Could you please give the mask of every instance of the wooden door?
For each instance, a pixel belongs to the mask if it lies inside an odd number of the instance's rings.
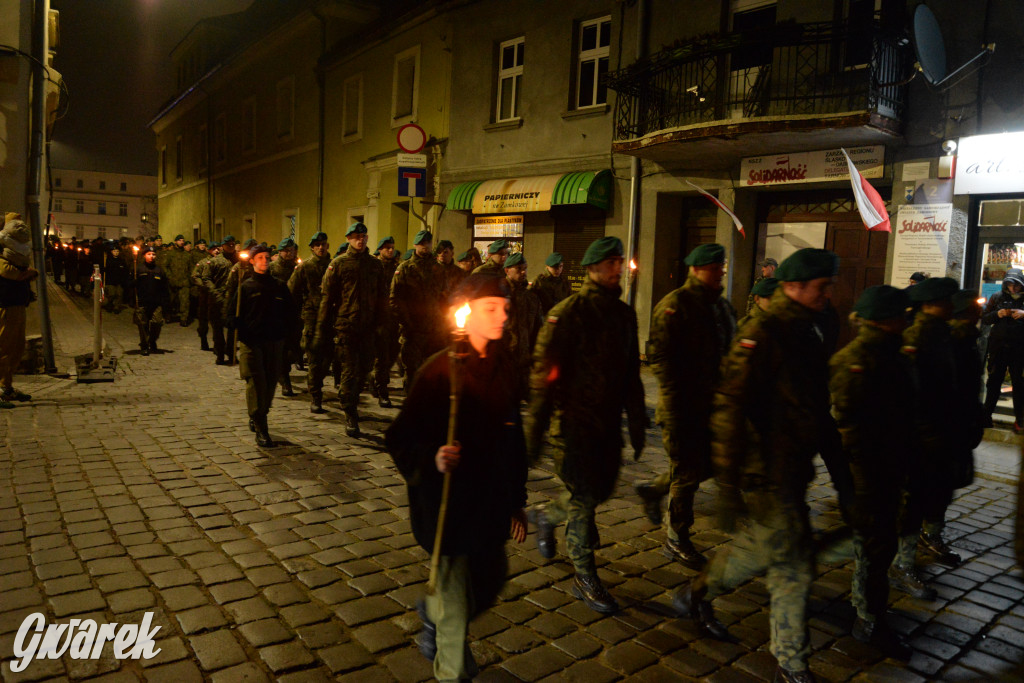
[[[866,230],[858,215],[854,214],[853,220],[828,220],[825,248],[832,250],[840,257],[840,268],[832,299],[841,319],[841,328],[839,342],[840,348],[853,338],[854,332],[849,323],[848,317],[856,300],[867,287],[884,284],[886,260],[889,233]]]

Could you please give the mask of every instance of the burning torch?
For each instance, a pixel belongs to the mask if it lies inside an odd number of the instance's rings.
[[[448,353],[450,372],[449,419],[448,423],[447,446],[455,446],[459,405],[462,388],[462,366],[468,354],[468,337],[464,327],[471,310],[469,304],[466,303],[454,313],[456,328],[452,334],[452,341]],[[428,595],[435,592],[450,489],[451,471],[444,473],[441,497],[434,542],[431,557],[429,578],[426,591]]]

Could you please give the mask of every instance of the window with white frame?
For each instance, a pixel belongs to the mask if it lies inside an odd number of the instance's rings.
[[[182,136],[176,136],[175,145],[175,179],[180,182],[183,176],[183,151]]]
[[[252,151],[255,147],[255,98],[250,98],[242,103],[241,127],[242,151]]]
[[[418,94],[418,86],[420,66],[420,46],[418,45],[399,53],[395,57],[393,73],[392,122],[392,127],[400,126],[413,121],[417,118]]]
[[[78,199],[75,203],[75,212],[78,213],[84,213],[84,201]]]
[[[128,216],[128,207],[127,203],[119,203],[118,208],[118,216]]]
[[[84,226],[76,226],[75,229],[75,237],[78,239],[83,239],[84,235]]]
[[[208,166],[209,146],[208,128],[206,124],[200,124],[198,131],[198,169],[201,171],[206,170]]]
[[[343,86],[343,142],[360,139],[362,134],[363,94],[363,82],[362,73],[347,79]]]
[[[520,115],[520,100],[523,71],[525,41],[524,36],[500,43],[498,57],[498,79],[495,121],[503,121],[517,119]]]
[[[600,79],[608,72],[611,28],[611,16],[581,22],[579,26],[578,41],[578,55],[576,77],[576,107],[581,108],[600,105],[607,103],[607,91]]]
[[[218,163],[226,161],[227,146],[226,125],[226,115],[223,112],[216,117],[214,124],[214,143],[215,159]]]
[[[62,199],[58,199],[54,199],[53,204],[53,212],[63,212],[63,204]]]
[[[99,226],[97,229],[97,237],[101,239],[105,239],[106,237],[106,227],[104,226]]]
[[[287,77],[277,82],[276,105],[276,134],[279,139],[290,137],[293,133],[294,119],[294,77]]]
[[[106,215],[106,202],[98,202],[97,207],[97,213],[100,215]]]

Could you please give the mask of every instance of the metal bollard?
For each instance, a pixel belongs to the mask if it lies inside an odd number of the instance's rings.
[[[94,264],[92,277],[93,289],[94,336],[92,366],[94,368],[98,367],[101,359],[102,333],[102,325],[101,306],[103,295],[103,289],[102,276],[100,272],[100,268],[98,264]]]

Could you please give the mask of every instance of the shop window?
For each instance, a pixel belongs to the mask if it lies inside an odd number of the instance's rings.
[[[280,80],[277,85],[276,110],[276,130],[278,139],[287,138],[293,134],[294,118],[294,76]]]
[[[486,260],[487,250],[491,243],[498,239],[504,239],[509,243],[510,253],[521,252],[523,248],[524,232],[524,214],[515,215],[484,215],[475,217],[473,229],[472,246],[477,248]]]
[[[249,98],[242,104],[241,125],[242,151],[252,151],[255,147],[255,98]]]
[[[417,117],[418,95],[418,85],[420,65],[420,46],[418,45],[395,55],[393,75],[392,117],[392,128],[414,121]]]
[[[362,73],[345,80],[343,88],[343,142],[350,142],[361,138],[362,134],[363,99],[363,82]]]
[[[611,17],[607,16],[579,23],[577,39],[576,96],[575,100],[577,108],[604,105],[607,101],[607,89],[601,82],[602,77],[608,72],[611,28]]]
[[[525,42],[524,36],[500,43],[498,54],[497,95],[495,118],[497,122],[520,118],[520,101],[523,71]]]
[[[101,239],[105,239],[107,231],[106,227],[102,226],[100,226],[97,230],[97,237]]]

